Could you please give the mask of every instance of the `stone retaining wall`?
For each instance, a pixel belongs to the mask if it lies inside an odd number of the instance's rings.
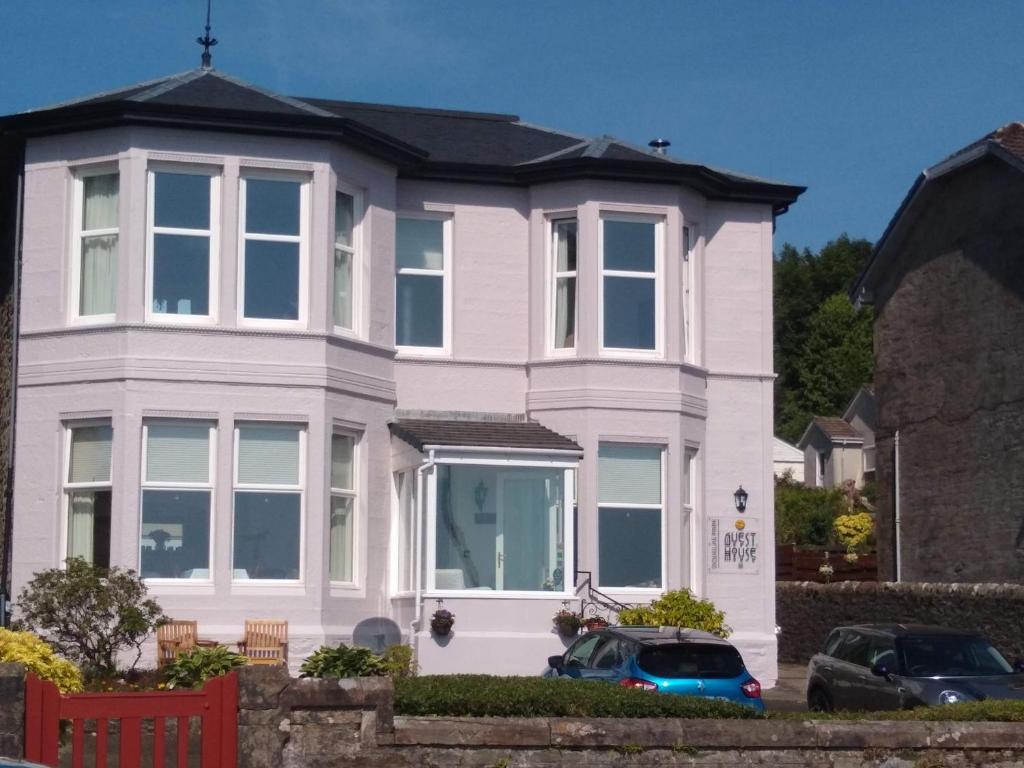
[[[846,624],[887,622],[935,624],[981,631],[1010,661],[1024,657],[1024,586],[987,584],[938,584],[843,582],[824,584],[805,582],[777,582],[776,621],[781,630],[779,641],[779,661],[805,662],[820,649],[827,634],[833,627]]]

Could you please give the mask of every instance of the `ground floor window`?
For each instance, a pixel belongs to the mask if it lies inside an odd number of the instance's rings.
[[[662,446],[601,442],[598,457],[599,492],[598,497],[598,581],[601,587],[636,588],[661,588],[662,581]]]
[[[296,580],[300,579],[301,535],[303,499],[304,432],[300,427],[256,424],[236,428],[233,552],[233,579],[238,580],[254,579],[269,580]]]
[[[331,448],[331,487],[330,491],[329,532],[330,579],[334,582],[352,583],[353,579],[356,495],[355,468],[356,439],[351,435],[333,434]]]
[[[66,467],[64,493],[67,522],[67,558],[78,557],[98,566],[110,567],[111,498],[112,494],[111,471],[112,426],[108,422],[69,427],[66,432]]]
[[[567,472],[562,468],[497,466],[466,464],[439,464],[436,480],[434,587],[439,590],[564,591],[566,582],[565,489]]]
[[[416,509],[415,482],[416,475],[414,470],[394,473],[395,490],[397,505],[393,540],[394,576],[395,581],[393,592],[398,593],[410,592],[414,590],[415,563],[415,513]]]

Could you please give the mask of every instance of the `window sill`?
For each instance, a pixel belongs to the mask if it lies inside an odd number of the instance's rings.
[[[239,317],[237,320],[238,327],[246,329],[285,330],[307,330],[307,325],[306,321],[302,319],[294,320],[280,320]]]
[[[616,358],[621,359],[649,359],[664,360],[664,354],[659,350],[651,350],[620,348],[600,348],[599,353],[600,357],[610,359]]]
[[[450,359],[454,356],[448,348],[414,347],[402,346],[396,345],[397,360],[410,359]]]
[[[160,579],[147,578],[143,579],[150,594],[160,596],[187,595],[215,595],[215,586],[212,580]]]
[[[579,598],[574,592],[524,591],[504,591],[485,589],[479,590],[429,590],[423,593],[423,599],[485,599],[489,600],[500,599],[525,599],[548,600],[562,602]]]
[[[258,580],[238,581],[231,581],[231,594],[290,596],[304,596],[306,592],[304,583],[293,581]]]
[[[115,314],[105,314],[101,315],[73,316],[68,319],[68,327],[79,327],[86,326],[90,327],[116,324],[117,319]]]
[[[218,325],[218,320],[216,316],[208,315],[178,315],[166,313],[151,313],[146,315],[145,322],[150,325],[165,326],[214,326]]]

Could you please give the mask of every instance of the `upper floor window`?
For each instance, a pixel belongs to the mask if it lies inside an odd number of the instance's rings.
[[[240,227],[242,234],[241,302],[243,320],[254,320],[261,324],[296,326],[305,323],[305,283],[308,243],[308,181],[282,176],[266,177],[242,176],[240,188]]]
[[[577,255],[577,237],[578,225],[576,219],[565,219],[552,221],[552,291],[552,322],[553,334],[552,343],[555,351],[575,348],[576,327]]]
[[[94,320],[113,319],[116,310],[117,278],[119,183],[119,173],[84,173],[75,180],[75,209],[72,281],[72,313],[74,317]]]
[[[111,466],[112,434],[111,423],[107,422],[77,425],[66,429],[64,503],[67,523],[66,542],[67,557],[79,557],[97,566],[110,567],[111,506],[112,494]]]
[[[140,573],[145,578],[210,579],[211,519],[215,448],[215,426],[209,423],[149,421],[143,423],[143,468],[141,502]]]
[[[354,330],[355,296],[355,241],[354,237],[355,203],[355,196],[339,190],[335,198],[334,276],[333,321],[335,327],[350,331]]]
[[[660,222],[648,217],[617,215],[603,217],[601,223],[601,349],[656,352],[661,348],[662,325],[661,321],[660,250]]]
[[[215,315],[217,263],[214,244],[215,212],[220,178],[201,170],[177,169],[171,170],[151,170],[149,174],[148,229],[147,309],[149,315],[167,321],[185,322],[209,319]]]
[[[356,441],[353,436],[344,434],[333,434],[331,448],[331,480],[329,522],[330,528],[329,535],[330,579],[334,582],[352,583],[354,570],[355,510],[356,504],[355,461]]]
[[[447,349],[451,322],[450,279],[450,219],[401,217],[396,222],[396,347],[413,348],[417,351],[443,352]]]
[[[683,358],[690,362],[697,363],[695,327],[695,262],[694,255],[696,242],[696,232],[694,228],[689,226],[683,226],[682,301],[682,320]]]

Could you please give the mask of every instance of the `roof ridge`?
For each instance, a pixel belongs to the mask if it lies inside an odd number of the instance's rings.
[[[196,80],[203,76],[206,72],[200,69],[195,69],[180,74],[171,76],[156,84],[151,88],[137,93],[132,96],[128,97],[128,101],[144,102],[175,89],[183,85]]]
[[[589,145],[593,141],[588,139],[581,141],[569,146],[551,153],[526,160],[515,165],[521,166],[544,162],[555,159],[561,156]]]
[[[600,158],[613,142],[613,137],[607,134],[603,134],[590,142],[590,145],[583,154],[584,157],[589,157]]]
[[[170,75],[166,75],[139,83],[135,83],[118,87],[76,98],[62,101],[27,110],[23,114],[42,112],[55,109],[72,106],[135,89],[148,87],[170,79],[180,77],[195,71],[194,69]]]
[[[267,97],[276,100],[293,107],[321,117],[337,118],[338,116],[325,110],[318,108],[299,99],[283,95],[241,79],[211,69],[204,72],[238,86],[250,89]]]

